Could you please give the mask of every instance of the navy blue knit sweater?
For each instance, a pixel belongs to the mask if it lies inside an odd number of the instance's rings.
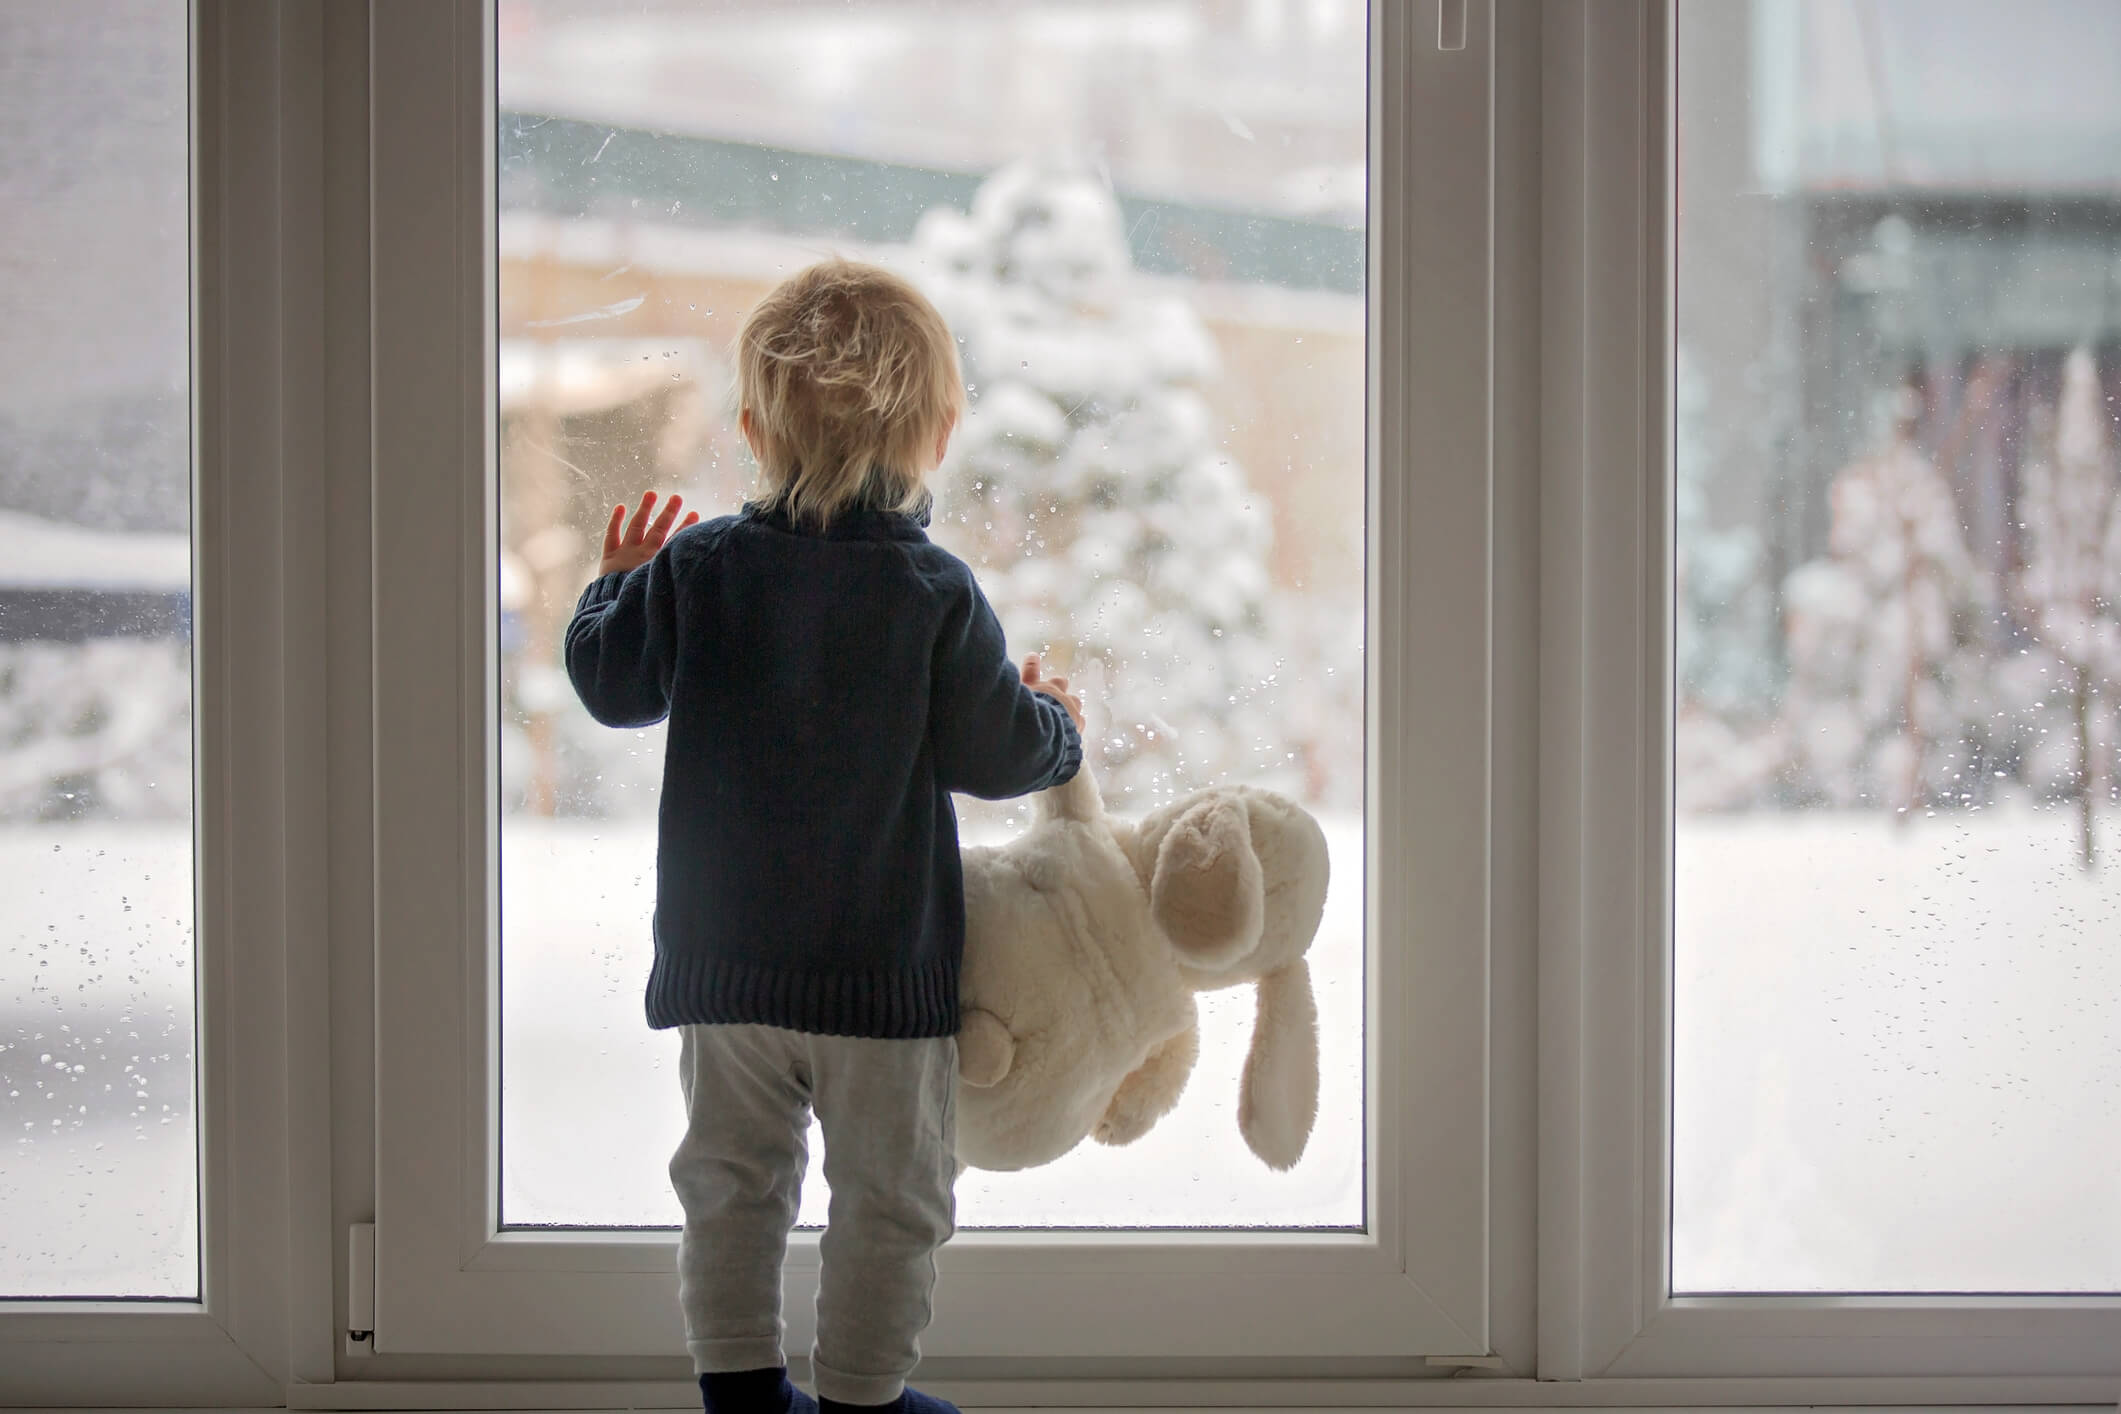
[[[963,882],[951,791],[1002,799],[1064,783],[1078,770],[1082,744],[1062,705],[1022,686],[993,613],[963,562],[929,541],[915,517],[865,509],[846,511],[823,533],[798,532],[781,513],[753,507],[677,533],[646,566],[600,578],[585,589],[565,636],[568,674],[593,718],[610,726],[639,727],[669,718],[659,824],[654,963],[646,994],[649,1024],[757,1023],[823,1034],[908,1038],[955,1034],[964,925]]]

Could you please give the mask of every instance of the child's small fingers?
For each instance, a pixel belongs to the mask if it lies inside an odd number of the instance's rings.
[[[659,540],[667,535],[683,505],[682,495],[673,495],[665,505],[662,512],[654,521],[654,530]]]
[[[1066,694],[1069,689],[1069,679],[1064,676],[1056,676],[1048,680],[1062,693]]]
[[[648,491],[643,496],[626,528],[625,539],[627,543],[638,543],[642,540],[650,514],[658,498],[656,492]]]
[[[678,528],[682,530],[698,523],[701,518],[697,511],[688,513],[683,522]]]
[[[619,547],[627,507],[622,503],[613,507],[611,514],[608,520],[603,542],[603,553],[607,557],[616,551]]]
[[[1038,654],[1032,653],[1024,659],[1021,671],[1022,681],[1028,685],[1034,685],[1039,682],[1040,658]]]

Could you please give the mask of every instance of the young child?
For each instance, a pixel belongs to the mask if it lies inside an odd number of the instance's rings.
[[[685,1218],[679,1253],[680,1292],[690,1348],[708,1412],[816,1409],[786,1378],[780,1271],[806,1165],[806,1134],[813,1109],[823,1128],[829,1197],[812,1364],[822,1408],[951,1409],[905,1386],[931,1313],[935,1250],[954,1232],[954,1094],[964,903],[952,792],[1004,799],[1067,782],[1081,762],[1081,708],[1063,678],[1043,679],[1036,656],[1013,668],[997,621],[965,564],[928,540],[926,476],[939,464],[963,402],[954,342],[938,311],[898,276],[837,259],[807,268],[770,292],[747,319],[737,339],[741,426],[762,470],[762,493],[737,515],[700,524],[675,495],[651,522],[655,494],[611,512],[600,567],[565,634],[572,684],[598,722],[631,728],[670,719],[660,810],[649,1025],[678,1028],[689,1128],[669,1167]]]

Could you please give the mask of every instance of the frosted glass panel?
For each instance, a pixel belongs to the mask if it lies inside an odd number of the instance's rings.
[[[2113,81],[2121,8],[2100,2],[1809,1],[1678,6],[1674,1284],[1680,1292],[2109,1292],[2121,1285],[2121,436],[2121,100]]]
[[[167,0],[0,2],[0,208],[8,213],[0,254],[0,1297],[195,1297],[199,1294],[194,1061],[188,285],[187,7]]]
[[[1362,861],[1366,18],[1361,0],[1238,6],[1215,3],[813,5],[502,0],[499,14],[503,1037],[501,1204],[507,1223],[601,1226],[675,1223],[665,1166],[681,1130],[676,1037],[644,1027],[661,734],[597,728],[574,701],[556,651],[611,503],[654,485],[710,517],[736,510],[754,483],[731,403],[730,343],[744,313],[777,279],[833,251],[899,268],[924,286],[962,339],[969,410],[940,478],[934,537],[974,565],[1017,653],[1039,649],[1090,691],[1096,767],[1113,811],[1134,816],[1204,783],[1249,781],[1300,797],[1328,828],[1335,884],[1311,956],[1322,1019],[1323,1105],[1307,1155],[1292,1173],[1271,1173],[1241,1143],[1234,1111],[1252,1004],[1249,990],[1206,995],[1202,1060],[1177,1111],[1134,1147],[1085,1146],[1050,1168],[1016,1175],[967,1174],[958,1186],[961,1225],[1358,1226],[1362,1223]],[[1024,825],[1024,804],[988,808],[960,801],[966,841],[1003,840]],[[822,1219],[826,1189],[813,1174],[803,1220]]]

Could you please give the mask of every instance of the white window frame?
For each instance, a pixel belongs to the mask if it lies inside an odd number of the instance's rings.
[[[322,800],[326,562],[302,548],[321,537],[325,484],[317,435],[323,424],[320,109],[317,86],[276,80],[314,71],[321,57],[322,7],[195,0],[190,8],[191,408],[194,629],[195,908],[201,1296],[197,1301],[0,1303],[0,1405],[282,1404],[290,1382],[332,1378],[328,1099],[330,1074]]]
[[[1487,1357],[1486,1217],[1488,529],[1486,202],[1417,199],[1421,192],[1486,188],[1487,4],[1474,0],[1470,45],[1446,53],[1407,6],[1375,10],[1373,300],[1368,978],[1368,1231],[1362,1234],[962,1233],[943,1252],[936,1322],[923,1342],[931,1372],[1029,1349],[1073,1360]],[[492,98],[490,7],[477,0],[373,8],[373,135],[375,520],[380,573],[376,582],[377,1035],[392,1039],[377,1055],[375,1354],[652,1356],[681,1348],[671,1234],[500,1231],[493,1164],[497,1115],[493,635]],[[792,1349],[807,1346],[817,1258],[814,1234],[793,1240],[785,1301]],[[1408,328],[1460,330],[1453,341],[1408,342]],[[1405,461],[1412,426],[1421,428],[1422,464]]]
[[[1670,0],[1374,0],[1372,156],[1370,1078],[1408,1080],[1397,1107],[1372,1101],[1370,1149],[1400,1165],[1395,1207],[1366,1250],[1265,1238],[1236,1258],[1155,1240],[1084,1252],[1072,1236],[997,1249],[968,1234],[943,1285],[1029,1313],[1014,1327],[943,1320],[990,1343],[937,1349],[927,1371],[965,1404],[1483,1407],[2113,1403],[2121,1391],[2121,1302],[2111,1299],[1678,1298],[1668,1294],[1669,700]],[[667,1239],[492,1241],[476,1100],[492,1079],[481,922],[491,913],[480,755],[493,684],[464,646],[485,632],[490,552],[475,532],[492,489],[485,183],[491,102],[478,0],[194,0],[194,382],[202,1275],[200,1303],[0,1305],[0,1405],[359,1409],[696,1407],[665,1272]],[[1247,1272],[1270,1271],[1308,1302],[1347,1259],[1403,1304],[1363,1324],[1322,1297],[1287,1328],[1232,1354],[1225,1297]],[[380,1341],[350,1341],[348,1225],[378,1220]],[[1405,1309],[1417,1288],[1456,1331],[1445,1349]],[[1464,3],[1473,70],[1433,36]],[[1136,1316],[1128,1341],[1097,1346],[1100,1307]],[[1008,1268],[1018,1258],[1044,1265],[1043,1286]],[[1436,468],[1470,464],[1487,477],[1443,480]]]
[[[1858,1402],[1881,1399],[2112,1403],[2121,1384],[2121,1297],[1673,1296],[1670,1291],[1671,622],[1672,98],[1674,0],[1602,0],[1544,10],[1543,150],[1499,157],[1540,171],[1544,229],[1541,822],[1541,1015],[1539,1369],[1541,1378],[1716,1389],[1719,1400]]]

